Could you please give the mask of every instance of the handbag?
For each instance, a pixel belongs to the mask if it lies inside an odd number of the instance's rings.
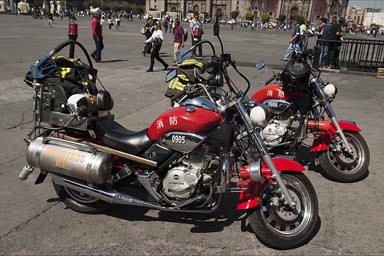
[[[153,42],[153,49],[159,51],[161,48],[162,44],[162,40],[159,38],[155,38]]]

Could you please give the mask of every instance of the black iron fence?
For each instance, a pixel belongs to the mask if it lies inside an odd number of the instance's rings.
[[[350,71],[355,71],[376,72],[378,68],[384,68],[384,40],[355,39],[345,38],[342,42],[338,41],[326,40],[318,40],[317,45],[320,49],[319,50],[324,52],[326,46],[330,47],[329,48],[327,56],[323,56],[323,63],[317,63],[321,66],[324,62],[325,58],[332,58],[334,55],[336,59],[336,64],[342,69]],[[329,50],[334,49],[333,56]],[[332,59],[330,62],[325,61],[327,64],[332,63]]]

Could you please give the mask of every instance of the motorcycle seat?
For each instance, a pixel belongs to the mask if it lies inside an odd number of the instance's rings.
[[[147,134],[147,129],[140,131],[131,131],[125,128],[113,120],[107,119],[96,122],[95,129],[94,131],[96,135],[101,141],[104,145],[114,149],[122,151],[130,154],[137,155],[141,153],[151,146],[153,143],[150,139]]]

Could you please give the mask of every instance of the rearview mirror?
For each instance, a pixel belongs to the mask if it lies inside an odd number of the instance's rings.
[[[174,79],[177,75],[177,70],[175,69],[171,70],[173,71],[168,72],[168,74],[166,76],[166,81],[167,83]]]
[[[213,32],[214,36],[219,36],[220,32],[220,25],[219,20],[220,20],[222,16],[222,12],[221,9],[218,9],[216,13],[216,20],[215,20]]]
[[[265,67],[265,62],[262,60],[260,61],[256,64],[256,68],[259,70],[260,70]]]

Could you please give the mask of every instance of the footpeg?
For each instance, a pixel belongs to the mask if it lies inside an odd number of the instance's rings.
[[[29,165],[27,163],[23,168],[19,175],[19,179],[22,180],[26,180],[31,173],[32,173],[34,169],[35,168]]]

